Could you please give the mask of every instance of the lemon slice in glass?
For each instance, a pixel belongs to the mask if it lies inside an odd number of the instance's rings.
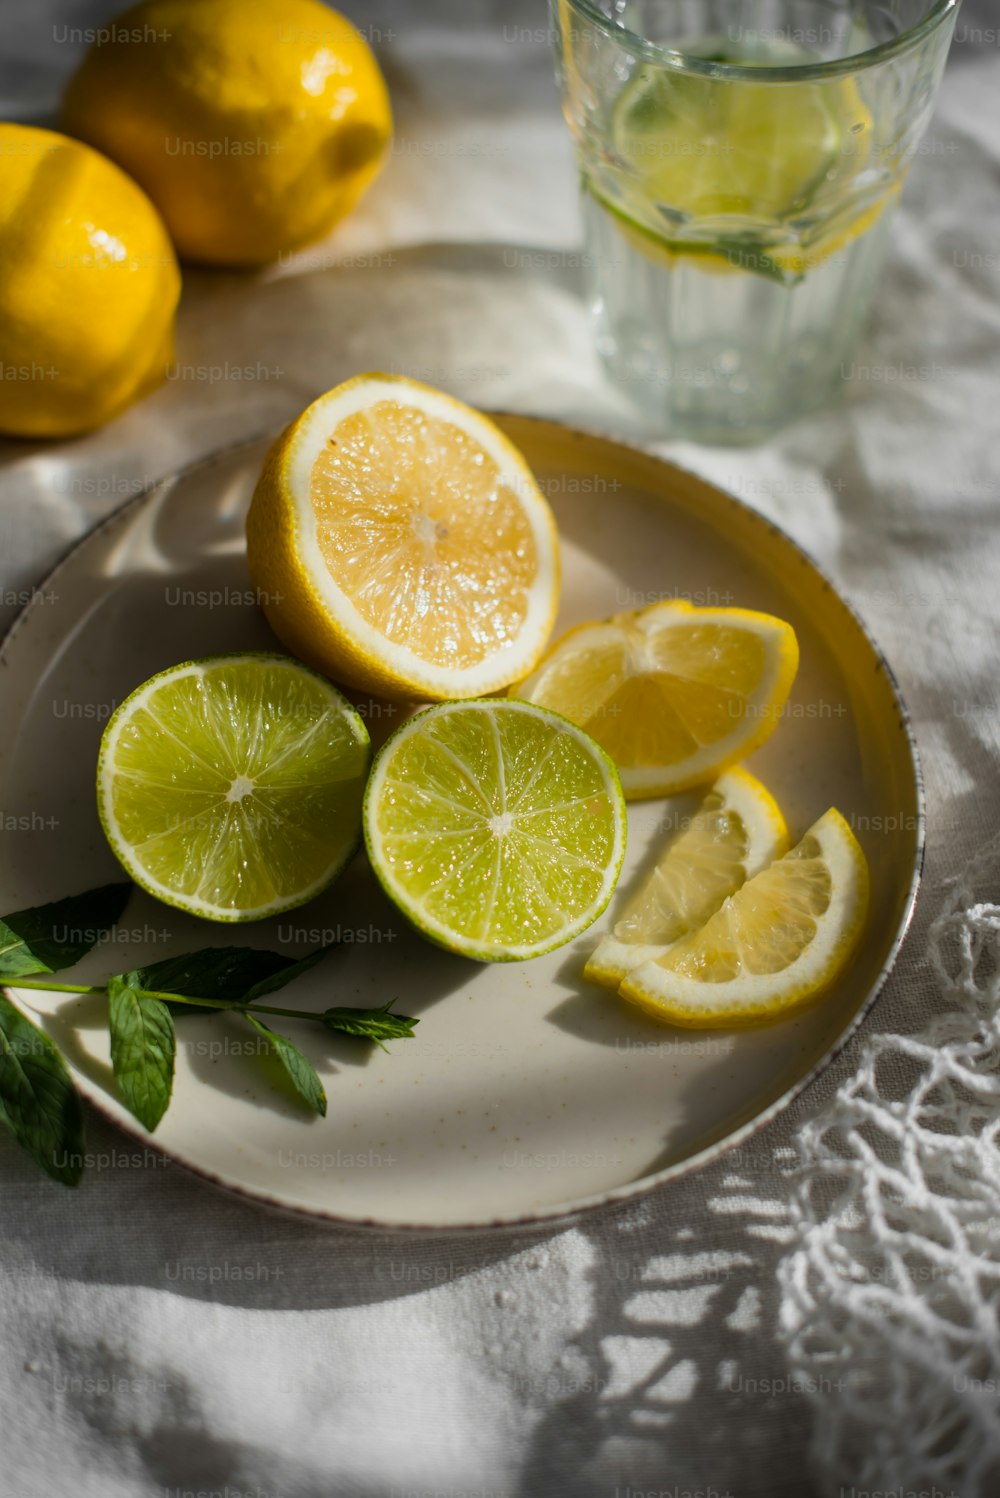
[[[614,201],[595,188],[641,252],[672,257],[680,254],[707,256],[717,269],[748,269],[779,277],[801,272],[868,227],[883,205],[855,201],[853,185],[864,171],[872,152],[872,117],[852,78],[779,82],[724,78],[642,66],[618,95],[610,129],[621,167],[615,178],[620,196]],[[815,61],[793,46],[789,52],[752,58],[719,54],[714,61],[779,66]]]
[[[249,921],[278,913],[309,900],[329,884],[359,846],[364,785],[370,761],[369,735],[357,711],[330,683],[296,661],[280,655],[250,653],[218,656],[181,664],[152,677],[125,700],[110,719],[102,739],[97,776],[99,814],[109,842],[130,877],[152,895],[191,914],[218,921]]]
[[[869,904],[869,876],[865,856],[845,819],[832,808],[810,829],[796,847],[741,886],[701,928],[678,940],[664,956],[635,968],[620,986],[620,994],[653,1016],[673,1025],[692,1028],[750,1025],[778,1020],[828,989],[849,962],[860,940]]]
[[[719,778],[695,813],[681,823],[651,872],[627,902],[609,934],[602,939],[584,968],[584,977],[616,990],[632,968],[663,956],[680,937],[701,927],[731,893],[788,849],[788,834],[781,811],[763,784],[743,769],[733,769]]]
[[[606,907],[620,871],[626,840],[625,808],[617,772],[607,755],[580,729],[553,713],[520,702],[499,700],[446,703],[424,710],[400,727],[376,756],[365,799],[364,826],[369,858],[387,894],[422,933],[449,949],[484,962],[532,958],[560,946],[590,925]]]

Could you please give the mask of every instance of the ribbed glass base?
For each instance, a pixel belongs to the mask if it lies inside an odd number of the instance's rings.
[[[614,383],[624,390],[664,434],[726,445],[756,443],[795,418],[830,403],[852,367],[856,346],[869,309],[888,237],[893,204],[889,201],[871,227],[809,269],[796,284],[706,256],[659,254],[656,244],[640,249],[641,231],[632,232],[585,190],[582,194],[590,299],[595,319],[598,350]]]

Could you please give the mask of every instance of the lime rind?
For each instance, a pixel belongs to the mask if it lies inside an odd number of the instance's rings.
[[[625,852],[626,812],[618,774],[612,761],[586,733],[559,715],[515,700],[449,702],[423,710],[396,730],[377,755],[365,794],[364,833],[371,864],[388,895],[419,932],[443,947],[481,961],[522,961],[556,949],[586,929],[605,910],[618,878]]]
[[[202,918],[231,923],[261,919],[305,903],[330,884],[360,846],[363,786],[371,756],[369,735],[358,712],[328,680],[289,657],[268,652],[237,652],[184,662],[149,678],[116,709],[103,735],[97,770],[98,811],[108,842],[130,877],[155,898]]]

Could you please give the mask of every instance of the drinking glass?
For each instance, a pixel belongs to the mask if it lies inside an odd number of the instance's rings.
[[[893,209],[909,165],[920,151],[957,15],[958,0],[552,0],[558,79],[579,167],[586,248],[584,262],[599,351],[615,383],[626,390],[663,433],[710,442],[757,442],[788,421],[828,402],[850,371],[886,250]]]

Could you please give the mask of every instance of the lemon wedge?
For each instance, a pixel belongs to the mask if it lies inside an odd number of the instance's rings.
[[[687,603],[672,601],[574,629],[555,644],[534,674],[510,690],[513,695],[559,712],[581,726],[607,751],[618,766],[626,798],[635,799],[670,794],[712,781],[724,769],[742,760],[769,736],[779,722],[798,667],[798,646],[792,626],[772,616],[737,608],[697,608]]]
[[[679,939],[664,956],[636,967],[619,987],[621,995],[665,1023],[688,1028],[746,1026],[780,1019],[828,989],[854,955],[863,929],[869,902],[869,876],[865,856],[845,819],[833,808],[812,826],[795,848],[742,885],[701,928]]]
[[[680,937],[701,927],[743,883],[788,850],[788,835],[784,819],[772,796],[756,778],[738,767],[720,777],[694,814],[679,823],[655,867],[624,906],[610,934],[603,937],[585,967],[583,976],[615,990],[633,968],[663,956]]]

